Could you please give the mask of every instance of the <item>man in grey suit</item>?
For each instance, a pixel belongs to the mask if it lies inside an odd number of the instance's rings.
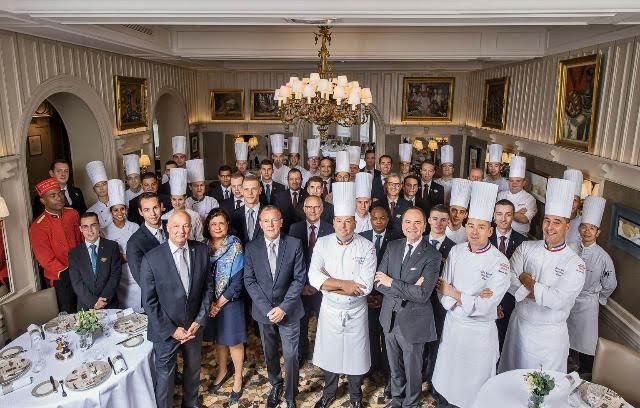
[[[300,320],[305,314],[300,294],[306,282],[306,271],[301,240],[280,233],[283,224],[282,215],[278,208],[268,205],[260,212],[259,219],[263,234],[248,243],[245,248],[244,269],[244,285],[252,300],[252,317],[258,324],[269,377],[272,387],[267,402],[267,408],[279,407],[282,393],[282,379],[277,341],[278,333],[281,341],[286,373],[284,394],[288,408],[296,407],[299,375],[298,346],[300,331]]]
[[[375,277],[376,289],[383,294],[383,301],[380,313],[380,320],[385,336],[385,341],[391,374],[391,390],[392,398],[391,407],[416,407],[420,404],[422,377],[423,352],[425,343],[436,339],[436,333],[433,313],[430,297],[439,275],[441,255],[423,236],[426,226],[426,216],[419,207],[411,207],[403,214],[401,226],[406,239],[396,240],[389,243]]]
[[[140,270],[143,306],[148,317],[148,326],[147,337],[153,344],[156,372],[155,391],[157,407],[168,408],[173,407],[174,385],[177,351],[182,351],[184,363],[183,396],[182,407],[198,407],[198,392],[200,380],[202,333],[200,327],[206,323],[209,309],[212,302],[213,284],[213,275],[209,270],[208,246],[203,243],[187,240],[191,229],[191,219],[189,214],[184,211],[175,211],[169,218],[167,226],[169,238],[166,242],[152,249],[143,257]]]

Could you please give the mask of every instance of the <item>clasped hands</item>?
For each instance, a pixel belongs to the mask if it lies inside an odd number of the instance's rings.
[[[177,327],[172,336],[176,340],[183,344],[195,338],[196,334],[200,327],[200,323],[194,322],[190,325],[189,329],[185,330],[185,328],[181,327]]]
[[[536,281],[531,274],[527,273],[528,272],[523,272],[523,273],[519,275],[519,280],[524,287],[529,291],[529,293],[526,297],[534,299],[535,297],[534,293],[534,289]]]
[[[437,282],[436,287],[437,292],[444,296],[448,296],[460,302],[461,298],[461,292],[455,288],[455,286],[445,280],[444,278],[440,277]],[[489,298],[494,295],[490,288],[485,288],[480,291],[479,296],[481,298]]]
[[[228,299],[221,295],[216,301],[212,303],[210,308],[209,315],[211,317],[215,317],[220,311],[223,306],[227,303],[228,303]]]
[[[99,309],[103,309],[107,304],[107,298],[103,297],[99,297],[97,301],[94,306],[94,309],[99,310]]]
[[[375,273],[374,279],[374,283],[378,287],[380,286],[391,287],[393,280],[393,278],[392,278],[383,272],[379,271]],[[419,286],[421,286],[424,281],[424,277],[420,276],[420,277],[416,282],[414,285]]]
[[[272,323],[276,324],[280,322],[285,318],[286,312],[282,309],[280,307],[276,306],[276,307],[272,308],[267,315],[267,317]]]

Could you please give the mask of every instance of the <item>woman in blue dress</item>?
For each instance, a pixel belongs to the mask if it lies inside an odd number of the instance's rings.
[[[237,401],[242,394],[242,368],[244,357],[244,344],[247,340],[243,295],[243,273],[244,259],[243,250],[240,240],[235,236],[229,235],[230,217],[223,209],[216,208],[209,213],[204,224],[204,234],[208,241],[210,249],[210,259],[215,282],[214,297],[204,335],[205,340],[215,341],[216,345],[217,375],[208,389],[212,393],[216,393],[229,378],[234,377],[232,392],[229,397],[231,401]],[[234,369],[232,373],[228,366],[228,355],[230,353]]]

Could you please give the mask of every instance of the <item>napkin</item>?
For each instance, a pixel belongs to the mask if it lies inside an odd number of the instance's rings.
[[[5,395],[12,392],[12,391],[25,387],[33,383],[33,377],[22,377],[8,384],[2,386],[2,395]]]
[[[41,327],[38,325],[34,324],[30,324],[27,329],[27,333],[32,333],[30,332],[35,331],[39,333],[41,332]]]

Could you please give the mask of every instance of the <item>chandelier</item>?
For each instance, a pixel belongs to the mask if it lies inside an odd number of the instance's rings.
[[[321,39],[321,45],[318,55],[320,59],[318,66],[318,72],[313,73],[307,78],[290,77],[289,82],[275,90],[274,99],[278,101],[279,117],[285,125],[286,132],[293,122],[301,119],[317,125],[321,140],[326,141],[329,124],[335,123],[347,127],[365,123],[369,118],[372,95],[369,88],[360,88],[358,81],[349,81],[345,75],[333,77],[333,68],[328,62],[329,52],[327,47],[331,42],[331,28],[326,25],[320,25],[319,32],[314,33],[316,46]]]

